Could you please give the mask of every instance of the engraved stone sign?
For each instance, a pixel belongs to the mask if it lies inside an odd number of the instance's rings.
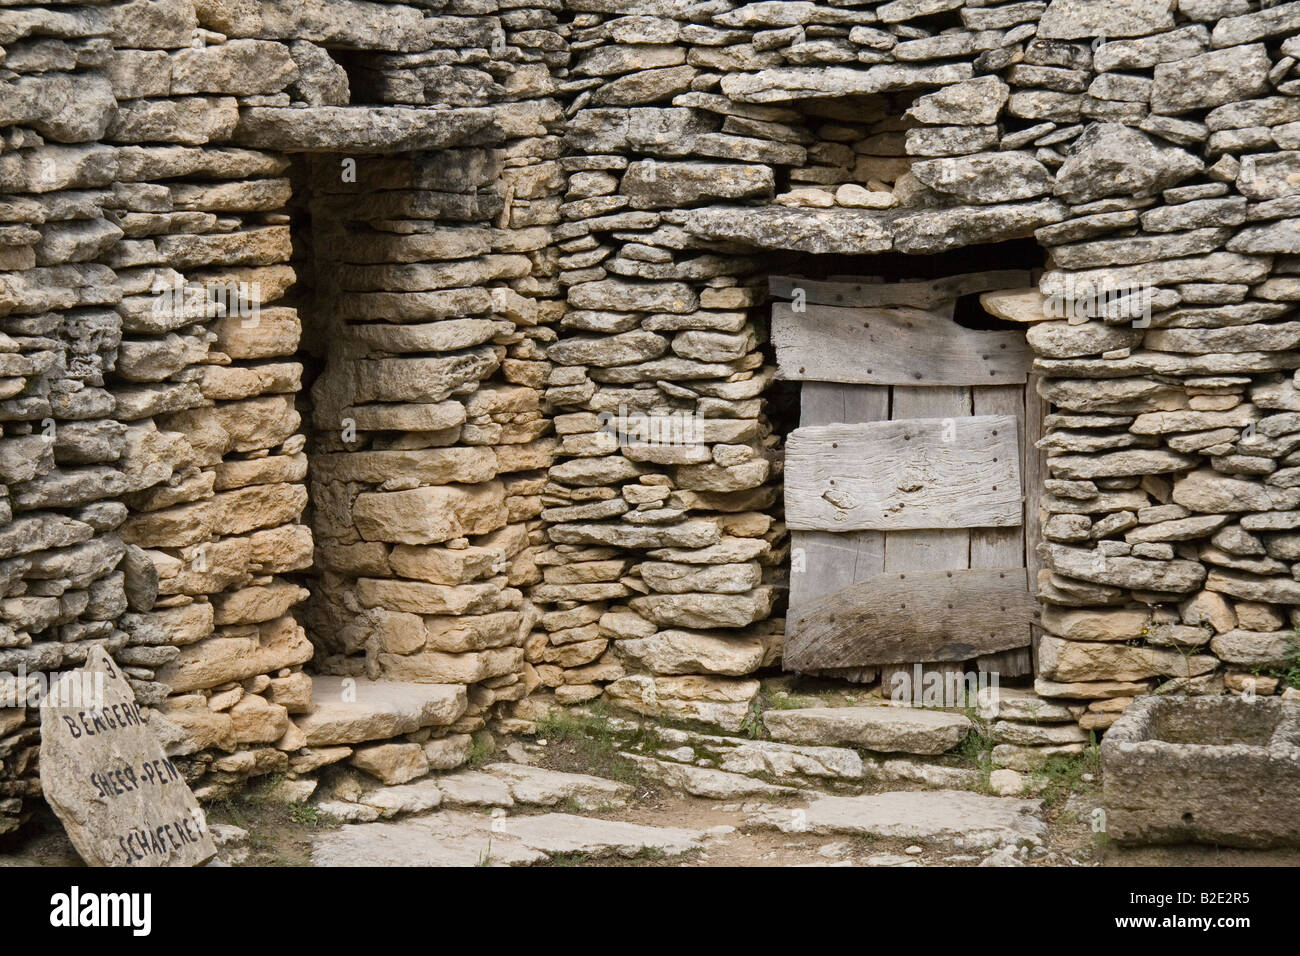
[[[40,777],[44,794],[82,858],[91,866],[193,866],[207,861],[216,851],[201,808],[179,770],[166,755],[155,731],[147,724],[149,713],[136,703],[132,689],[103,648],[93,648],[83,668],[63,674],[53,685],[41,706]]]

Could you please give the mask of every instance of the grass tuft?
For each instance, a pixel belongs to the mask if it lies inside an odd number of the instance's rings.
[[[642,726],[632,729],[618,728],[597,704],[586,713],[555,709],[536,722],[536,737],[566,746],[573,751],[586,768],[586,772],[635,786],[641,784],[643,776],[639,767],[625,756],[624,750],[629,749],[651,754],[662,745],[662,740],[653,728]]]
[[[1042,785],[1042,796],[1048,807],[1055,808],[1064,803],[1072,794],[1085,792],[1091,788],[1099,778],[1101,771],[1100,748],[1094,731],[1089,748],[1080,754],[1059,754],[1048,757],[1032,775]],[[1086,773],[1092,776],[1092,782],[1082,779]]]

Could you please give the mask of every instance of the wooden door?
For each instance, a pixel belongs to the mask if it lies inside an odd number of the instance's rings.
[[[1028,284],[1024,272],[997,272],[922,282],[819,282],[781,277],[772,279],[773,306],[772,335],[781,377],[802,381],[800,426],[786,439],[785,520],[792,533],[790,593],[783,666],[790,670],[843,673],[861,680],[922,662],[943,669],[974,664],[1009,676],[1030,672],[1031,624],[1038,619],[1031,578],[1036,568],[1037,508],[1027,509],[1025,490],[1040,483],[1041,455],[1035,448],[1043,409],[1030,380],[1031,353],[1021,332],[968,330],[952,320],[958,296]]]

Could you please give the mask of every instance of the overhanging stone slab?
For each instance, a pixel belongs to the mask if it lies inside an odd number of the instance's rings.
[[[242,108],[233,139],[240,145],[270,149],[313,152],[395,152],[436,149],[493,142],[499,138],[493,129],[494,111],[487,109],[458,109],[438,110],[397,107],[322,107],[304,108],[250,107]]]
[[[881,64],[865,69],[838,66],[796,67],[764,70],[754,73],[740,73],[724,77],[721,84],[724,94],[736,101],[750,103],[780,102],[825,97],[838,97],[873,94],[924,86],[941,86],[971,79],[974,68],[968,63],[948,63],[936,65]]]
[[[814,253],[866,254],[889,251],[893,240],[883,221],[869,213],[854,209],[804,209],[775,206],[753,207],[733,207],[713,206],[690,211],[683,226],[687,232],[705,239],[737,243],[758,248]]]

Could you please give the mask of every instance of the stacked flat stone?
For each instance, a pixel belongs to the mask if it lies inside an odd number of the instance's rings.
[[[1085,730],[1109,727],[1135,694],[1150,691],[1275,693],[1281,683],[1268,673],[1293,661],[1297,492],[1294,472],[1300,402],[1291,371],[1300,363],[1295,252],[1300,251],[1294,172],[1300,163],[1290,125],[1300,119],[1300,80],[1295,79],[1294,36],[1300,18],[1294,5],[1215,20],[1213,5],[1182,4],[1178,17],[1089,48],[1068,19],[1052,24],[1057,46],[1085,76],[1080,113],[1096,122],[1074,140],[1057,171],[1054,193],[1071,206],[1069,217],[1036,233],[1052,257],[1040,291],[1067,298],[1084,287],[1149,286],[1150,318],[1118,304],[1110,313],[1036,325],[1029,334],[1046,378],[1040,392],[1057,407],[1047,423],[1049,494],[1044,500],[1044,637],[1039,649],[1039,693],[1089,703],[1079,722]]]
[[[309,297],[317,263],[291,262],[290,194],[310,191],[301,169],[263,147],[364,152],[473,136],[503,148],[464,154],[471,169],[423,156],[424,172],[445,164],[450,184],[402,182],[402,163],[364,167],[400,206],[400,187],[422,185],[435,206],[473,179],[469,209],[451,217],[480,227],[472,240],[506,269],[492,290],[470,265],[459,292],[486,299],[479,311],[493,329],[495,380],[465,403],[458,426],[444,432],[464,455],[486,454],[501,516],[492,589],[516,608],[508,666],[434,723],[475,729],[496,699],[519,698],[535,684],[518,650],[535,617],[516,588],[539,576],[529,560],[550,449],[539,401],[555,310],[543,300],[556,291],[546,229],[563,182],[546,163],[558,149],[548,63],[555,47],[542,28],[555,16],[535,10],[490,18],[476,4],[435,18],[419,7],[369,4],[266,4],[255,9],[181,0],[138,0],[126,5],[6,11],[1,19],[7,65],[3,143],[4,297],[9,417],[5,432],[7,555],[5,670],[50,671],[80,662],[89,643],[108,643],[145,703],[158,706],[202,798],[220,796],[254,773],[306,773],[351,754],[317,726],[311,746],[289,717],[312,709],[311,680],[300,670],[314,650],[290,609],[307,595],[295,573],[313,566],[312,530],[300,518],[307,500],[305,438],[300,427],[300,305],[317,339],[327,315]],[[18,796],[36,791],[34,714],[15,707],[0,714],[4,820],[19,810]],[[352,270],[464,257],[418,235],[439,214],[369,210],[391,220],[390,260],[353,257]],[[413,82],[455,104],[492,102],[497,110],[426,114],[391,108],[337,110],[350,102],[349,76],[326,47],[354,49],[358,95],[393,104],[427,104]],[[425,763],[451,767],[469,752],[465,736]],[[444,478],[474,482],[476,468],[455,461]],[[396,425],[412,448],[431,426]],[[456,93],[471,74],[484,83],[477,98]],[[469,63],[449,86],[442,63]],[[389,317],[381,304],[361,314],[368,321]],[[473,662],[449,657],[471,683]],[[465,348],[452,344],[449,360],[464,361]],[[435,249],[412,257],[402,243]],[[338,238],[323,222],[320,243]],[[418,381],[422,401],[435,388]],[[455,679],[447,670],[422,679]]]
[[[117,655],[139,652],[119,623],[133,594],[148,603],[148,585],[120,568],[127,549],[117,531],[128,511],[117,498],[130,487],[129,468],[121,462],[131,441],[109,389],[122,323],[114,307],[123,295],[113,269],[100,260],[123,233],[102,211],[113,200],[114,150],[101,143],[114,101],[106,70],[120,22],[115,7],[95,6],[6,11],[0,18],[4,94],[0,113],[0,359],[0,552],[0,834],[14,827],[23,812],[22,797],[40,795],[37,760],[39,714],[33,704],[53,671],[83,662],[90,647],[101,644]],[[138,690],[153,687],[151,668],[126,668]]]
[[[1029,691],[1015,688],[999,688],[990,730],[993,742],[991,757],[994,766],[1020,771],[1034,771],[1054,757],[1071,756],[1085,752],[1093,742],[1093,736],[1078,723],[1086,711],[1085,705],[1076,701],[1044,699]]]
[[[1,672],[57,671],[105,642],[145,702],[163,709],[207,797],[273,769],[300,775],[345,757],[387,781],[464,759],[468,737],[539,685],[565,703],[604,696],[631,710],[740,727],[779,648],[784,531],[780,518],[780,448],[763,407],[770,390],[764,282],[791,254],[933,253],[1033,236],[1051,255],[1038,288],[985,297],[989,311],[1026,323],[1049,402],[1038,692],[1087,730],[1105,729],[1133,695],[1151,689],[1272,693],[1289,661],[1300,555],[1300,396],[1294,303],[1300,300],[1299,4],[909,0],[878,3],[582,0],[371,3],[354,0],[134,0],[0,8],[0,423]],[[452,683],[441,708],[421,701],[382,753],[383,721],[344,740],[335,716],[309,723],[310,683],[301,670],[313,654],[333,693],[344,675]],[[36,788],[32,713],[0,708],[0,830]],[[1063,316],[1089,284],[1152,285],[1150,324],[1117,307]],[[1002,747],[1080,745],[1075,729],[1031,735],[1011,716]],[[326,364],[312,395],[303,393],[302,353]],[[169,304],[165,293],[188,280],[205,294]],[[310,242],[293,251],[293,227],[310,215]]]
[[[301,670],[313,649],[290,610],[308,594],[290,575],[311,565],[313,539],[301,516],[307,502],[305,440],[294,398],[301,386],[300,317],[287,292],[295,281],[286,204],[291,193],[286,157],[257,150],[211,147],[232,140],[241,107],[287,102],[298,71],[287,47],[272,41],[227,37],[201,27],[188,3],[133,4],[122,11],[129,33],[116,37],[111,72],[118,107],[105,138],[119,147],[114,200],[107,215],[124,233],[107,256],[122,285],[123,336],[116,369],[117,416],[131,429],[124,540],[144,550],[159,578],[157,603],[123,619],[123,627],[147,646],[118,662],[156,665],[154,695],[146,699],[182,731],[188,769],[202,798],[229,793],[248,776],[284,771],[306,741],[289,718],[310,708],[311,681]]]
[[[776,659],[780,621],[769,621],[776,594],[764,567],[780,563],[782,533],[772,457],[774,445],[760,398],[773,372],[760,351],[766,335],[749,312],[765,298],[749,279],[760,270],[750,255],[710,248],[681,229],[688,209],[714,200],[772,198],[775,163],[805,165],[804,133],[779,125],[791,111],[733,108],[716,91],[720,70],[758,65],[778,55],[727,45],[738,33],[707,24],[712,9],[668,6],[643,16],[631,4],[577,4],[570,39],[574,62],[570,71],[564,222],[553,231],[568,299],[561,340],[548,351],[556,367],[549,382],[561,460],[551,469],[544,517],[553,549],[543,557],[545,582],[532,593],[553,608],[541,620],[551,637],[539,675],[563,703],[585,700],[604,692],[613,703],[631,710],[740,726],[759,687],[748,675]]]
[[[458,721],[398,743],[358,748],[352,763],[390,782],[456,763],[428,751],[442,739],[464,760],[466,733],[484,728],[497,702],[519,700],[538,684],[524,647],[540,615],[522,590],[541,579],[532,554],[540,538],[541,495],[554,444],[540,391],[550,367],[544,353],[558,315],[556,267],[548,248],[563,181],[556,163],[560,139],[548,129],[561,115],[551,93],[547,31],[554,15],[534,10],[501,17],[461,17],[453,5],[433,21],[432,47],[408,54],[354,54],[357,95],[405,104],[494,105],[478,147],[401,155],[311,156],[302,182],[310,201],[315,349],[327,368],[312,390],[312,497],[317,556],[307,620],[320,671],[398,682],[465,685],[468,701]],[[279,129],[292,135],[292,116]]]
[[[500,210],[500,154],[492,149],[411,159],[362,158],[363,178],[374,177],[394,189],[364,193],[339,183],[338,168],[322,161],[313,168],[314,223],[338,223],[315,231],[318,309],[328,310],[329,360],[314,393],[313,495],[320,571],[310,622],[327,671],[403,681],[479,685],[477,716],[495,699],[523,696],[523,642],[535,618],[520,589],[539,577],[532,561],[529,522],[537,517],[543,470],[550,462],[549,422],[540,414],[540,391],[527,383],[546,374],[520,355],[538,304],[511,289],[510,282],[531,277],[532,263],[520,246],[545,245],[545,234],[481,224]],[[432,209],[444,198],[469,198],[468,211],[439,214]]]

